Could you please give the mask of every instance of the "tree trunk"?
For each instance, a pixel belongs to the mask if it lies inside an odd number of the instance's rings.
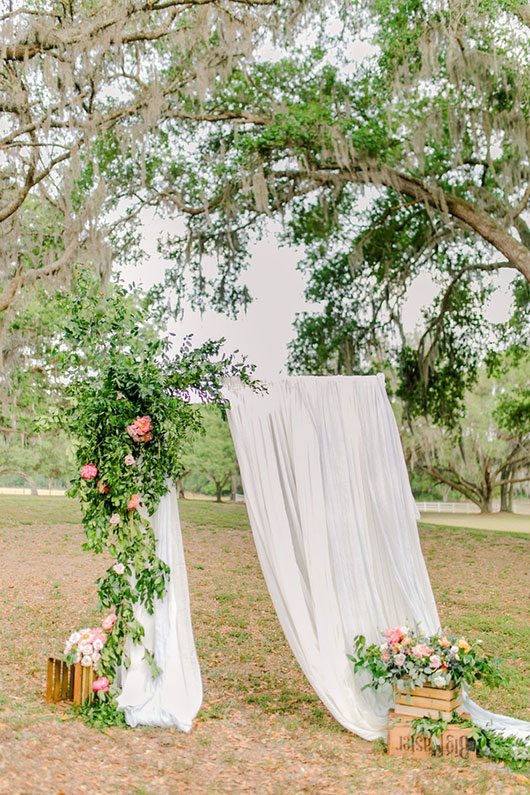
[[[237,476],[234,472],[231,476],[231,490],[230,499],[232,502],[236,502],[237,498],[237,485],[238,483]]]
[[[221,504],[222,500],[222,495],[223,483],[216,481],[215,480],[216,492],[216,502]]]
[[[179,477],[176,481],[176,485],[177,495],[178,499],[185,499],[185,492],[183,479]]]
[[[513,513],[513,483],[501,483],[500,490],[500,511]],[[501,473],[501,480],[509,479],[512,474],[509,467],[504,467]]]
[[[443,494],[442,499],[445,504],[449,501],[449,495],[451,491],[451,487],[452,486],[446,485],[443,490]]]

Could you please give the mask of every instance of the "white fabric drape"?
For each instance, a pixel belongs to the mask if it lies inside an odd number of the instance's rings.
[[[361,377],[293,377],[267,384],[267,393],[256,393],[232,379],[226,381],[224,393],[230,401],[229,421],[240,466],[250,520],[262,569],[284,633],[303,671],[328,709],[343,726],[369,740],[384,736],[391,693],[362,690],[362,678],[354,675],[347,654],[351,653],[353,637],[360,632],[373,642],[388,625],[418,624],[429,634],[439,628],[438,616],[419,541],[416,522],[418,514],[410,488],[399,435],[382,376]],[[530,732],[530,724],[490,714],[468,701],[466,706],[477,723],[522,736]]]
[[[153,654],[161,672],[155,679],[144,656],[143,645],[128,643],[127,651],[130,657],[130,667],[122,672],[122,690],[117,702],[125,713],[126,721],[130,726],[145,725],[173,727],[188,733],[202,702],[202,682],[195,646],[191,621],[188,586],[177,500],[174,486],[165,494],[151,520],[157,542],[157,556],[169,565],[171,573],[165,596],[156,602],[154,612],[151,616],[141,605],[136,608],[135,615],[145,628],[144,644]]]

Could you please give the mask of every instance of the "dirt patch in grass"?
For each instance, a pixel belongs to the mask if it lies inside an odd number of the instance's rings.
[[[182,505],[194,625],[204,682],[205,701],[194,730],[189,736],[165,730],[113,730],[103,733],[87,728],[62,708],[48,708],[43,698],[45,660],[48,653],[60,651],[65,637],[73,628],[96,620],[94,580],[108,563],[81,550],[82,532],[76,522],[76,508],[65,500],[40,498],[20,503],[20,513],[12,498],[0,498],[0,793],[122,793],[160,795],[179,793],[377,793],[396,790],[408,793],[515,793],[528,791],[524,777],[484,761],[473,764],[434,760],[420,764],[393,759],[340,727],[326,711],[305,680],[283,638],[260,571],[243,506],[193,502]],[[444,624],[473,636],[481,635],[487,648],[502,647],[510,684],[502,691],[477,690],[476,697],[485,706],[527,718],[529,660],[522,651],[528,647],[524,612],[527,540],[488,533],[486,537],[438,528],[422,530],[422,542]]]

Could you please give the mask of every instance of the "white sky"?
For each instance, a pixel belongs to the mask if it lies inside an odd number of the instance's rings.
[[[304,278],[295,268],[303,252],[278,246],[273,230],[270,235],[251,247],[251,266],[243,277],[254,299],[247,311],[234,320],[209,310],[202,315],[187,308],[181,321],[173,323],[171,328],[179,338],[191,333],[198,344],[209,338],[226,337],[226,350],[230,352],[238,350],[257,366],[257,377],[269,378],[286,373],[287,345],[294,335],[292,325],[296,313],[310,308],[303,298]],[[183,230],[180,221],[163,221],[151,213],[143,216],[143,247],[148,257],[142,265],[126,267],[122,273],[125,283],[135,283],[147,288],[162,280],[167,263],[157,251],[157,238],[162,231],[177,234]],[[428,276],[418,278],[409,291],[404,312],[404,324],[407,332],[412,332],[421,319],[421,309],[433,299],[437,289]],[[511,277],[510,272],[502,271],[498,282],[503,285],[495,293],[488,309],[488,319],[496,321],[505,320],[510,307],[510,297],[506,288]]]

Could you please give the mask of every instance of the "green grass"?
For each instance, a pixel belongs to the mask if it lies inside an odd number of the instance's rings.
[[[80,747],[78,736],[82,732],[81,763],[96,774],[95,792],[165,792],[159,781],[167,782],[168,791],[187,791],[182,775],[200,791],[224,792],[253,791],[268,792],[271,780],[277,785],[273,793],[415,791],[410,777],[415,770],[425,793],[465,792],[460,787],[463,765],[435,760],[418,764],[391,758],[343,729],[330,715],[307,682],[286,643],[260,571],[244,505],[191,500],[180,503],[190,586],[194,630],[206,692],[196,731],[186,736],[159,730],[140,730],[123,735],[118,728],[107,738],[73,720],[61,721],[61,710],[48,707],[41,698],[45,655],[59,651],[71,629],[98,620],[94,582],[108,563],[104,559],[81,551],[82,537],[76,503],[64,499],[0,496],[0,617],[0,747],[14,761],[21,753],[27,731],[33,735],[36,759],[67,779],[55,788],[41,789],[22,778],[7,791],[74,791],[80,762],[70,749]],[[524,585],[530,537],[520,534],[428,526],[420,529],[423,548],[443,624],[460,634],[483,638],[487,650],[499,652],[508,682],[499,690],[476,687],[473,696],[485,707],[528,719],[530,648]],[[483,792],[484,768],[465,765],[465,781],[468,792]],[[491,767],[486,780],[495,782],[497,792],[509,791],[506,771]],[[100,768],[99,761],[110,753],[113,766]],[[144,762],[153,758],[163,774]],[[313,778],[305,780],[303,770],[311,770]],[[2,724],[12,733],[4,740]],[[123,761],[130,745],[134,755]]]

